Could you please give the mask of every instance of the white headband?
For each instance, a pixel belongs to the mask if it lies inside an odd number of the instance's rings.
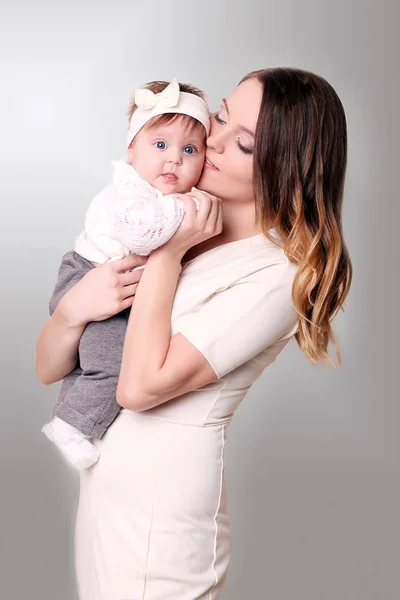
[[[146,89],[139,89],[135,91],[134,100],[137,107],[131,118],[127,138],[127,145],[128,147],[138,132],[150,119],[161,114],[172,113],[177,113],[190,116],[202,123],[206,130],[207,135],[209,134],[210,124],[208,107],[202,98],[192,93],[180,92],[179,85],[175,78],[172,81],[162,92],[155,94],[150,90]]]

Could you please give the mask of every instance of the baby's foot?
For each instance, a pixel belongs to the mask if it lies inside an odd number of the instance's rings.
[[[88,440],[87,437],[76,428],[55,416],[51,422],[43,426],[42,431],[50,441],[54,442],[59,449],[70,464],[79,471],[87,468],[94,464],[98,461],[100,454],[99,450],[96,445]]]

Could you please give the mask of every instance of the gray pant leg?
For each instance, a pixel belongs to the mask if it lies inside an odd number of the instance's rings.
[[[93,264],[89,261],[74,251],[72,250],[65,254],[62,258],[55,287],[49,302],[49,312],[51,316],[63,295],[81,280],[84,275],[90,270],[95,268]]]
[[[52,315],[63,295],[77,283],[81,280],[84,275],[95,266],[83,257],[72,250],[63,255],[59,269],[57,281],[53,292],[49,302],[49,313]],[[62,382],[58,398],[59,403],[65,398],[74,382],[82,373],[78,357],[78,362],[75,368],[68,374],[64,378]]]
[[[130,308],[106,320],[88,323],[79,344],[79,362],[75,369],[64,378],[53,414],[74,426],[86,435],[100,439],[117,415],[121,407],[116,403],[116,391],[120,369],[123,345]],[[87,271],[94,267],[91,263],[72,250],[63,257],[55,289],[49,304],[51,315],[63,295],[84,276]]]
[[[52,315],[56,307],[64,294],[83,278],[82,277],[91,269],[96,267],[79,254],[72,250],[63,255],[59,269],[57,281],[53,292],[49,302],[49,313]],[[59,401],[67,395],[71,387],[75,381],[82,373],[80,366],[78,356],[78,362],[75,368],[68,374],[63,379],[58,397]]]
[[[116,417],[121,408],[116,401],[116,392],[120,370],[122,354],[128,315],[120,314],[103,321],[88,323],[82,336],[79,347],[80,366],[82,373],[73,382],[64,398],[60,399],[54,409],[53,414],[76,427],[84,434],[99,439],[103,436],[109,426]]]

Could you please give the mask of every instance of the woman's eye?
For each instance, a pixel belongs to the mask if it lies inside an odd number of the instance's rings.
[[[246,147],[241,144],[240,139],[241,138],[237,138],[237,144],[240,150],[245,154],[253,154],[253,149],[249,148]]]
[[[192,155],[196,153],[196,148],[193,146],[189,145],[184,148],[184,152],[189,155]]]
[[[239,148],[243,153],[248,155],[253,154],[254,150],[251,148],[246,147],[241,144],[240,140],[241,139],[237,137],[236,142]],[[218,113],[214,113],[213,118],[220,124],[226,124],[226,121],[223,120]]]
[[[166,149],[166,143],[162,141],[157,141],[155,144],[156,148],[162,150]]]
[[[221,124],[226,124],[226,122],[222,119],[221,118],[218,113],[216,113],[213,115],[216,121]]]

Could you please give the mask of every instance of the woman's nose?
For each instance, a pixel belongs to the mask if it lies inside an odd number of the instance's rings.
[[[225,141],[225,131],[221,128],[217,129],[211,125],[210,132],[208,137],[206,141],[206,146],[211,149],[220,154],[224,151]]]

